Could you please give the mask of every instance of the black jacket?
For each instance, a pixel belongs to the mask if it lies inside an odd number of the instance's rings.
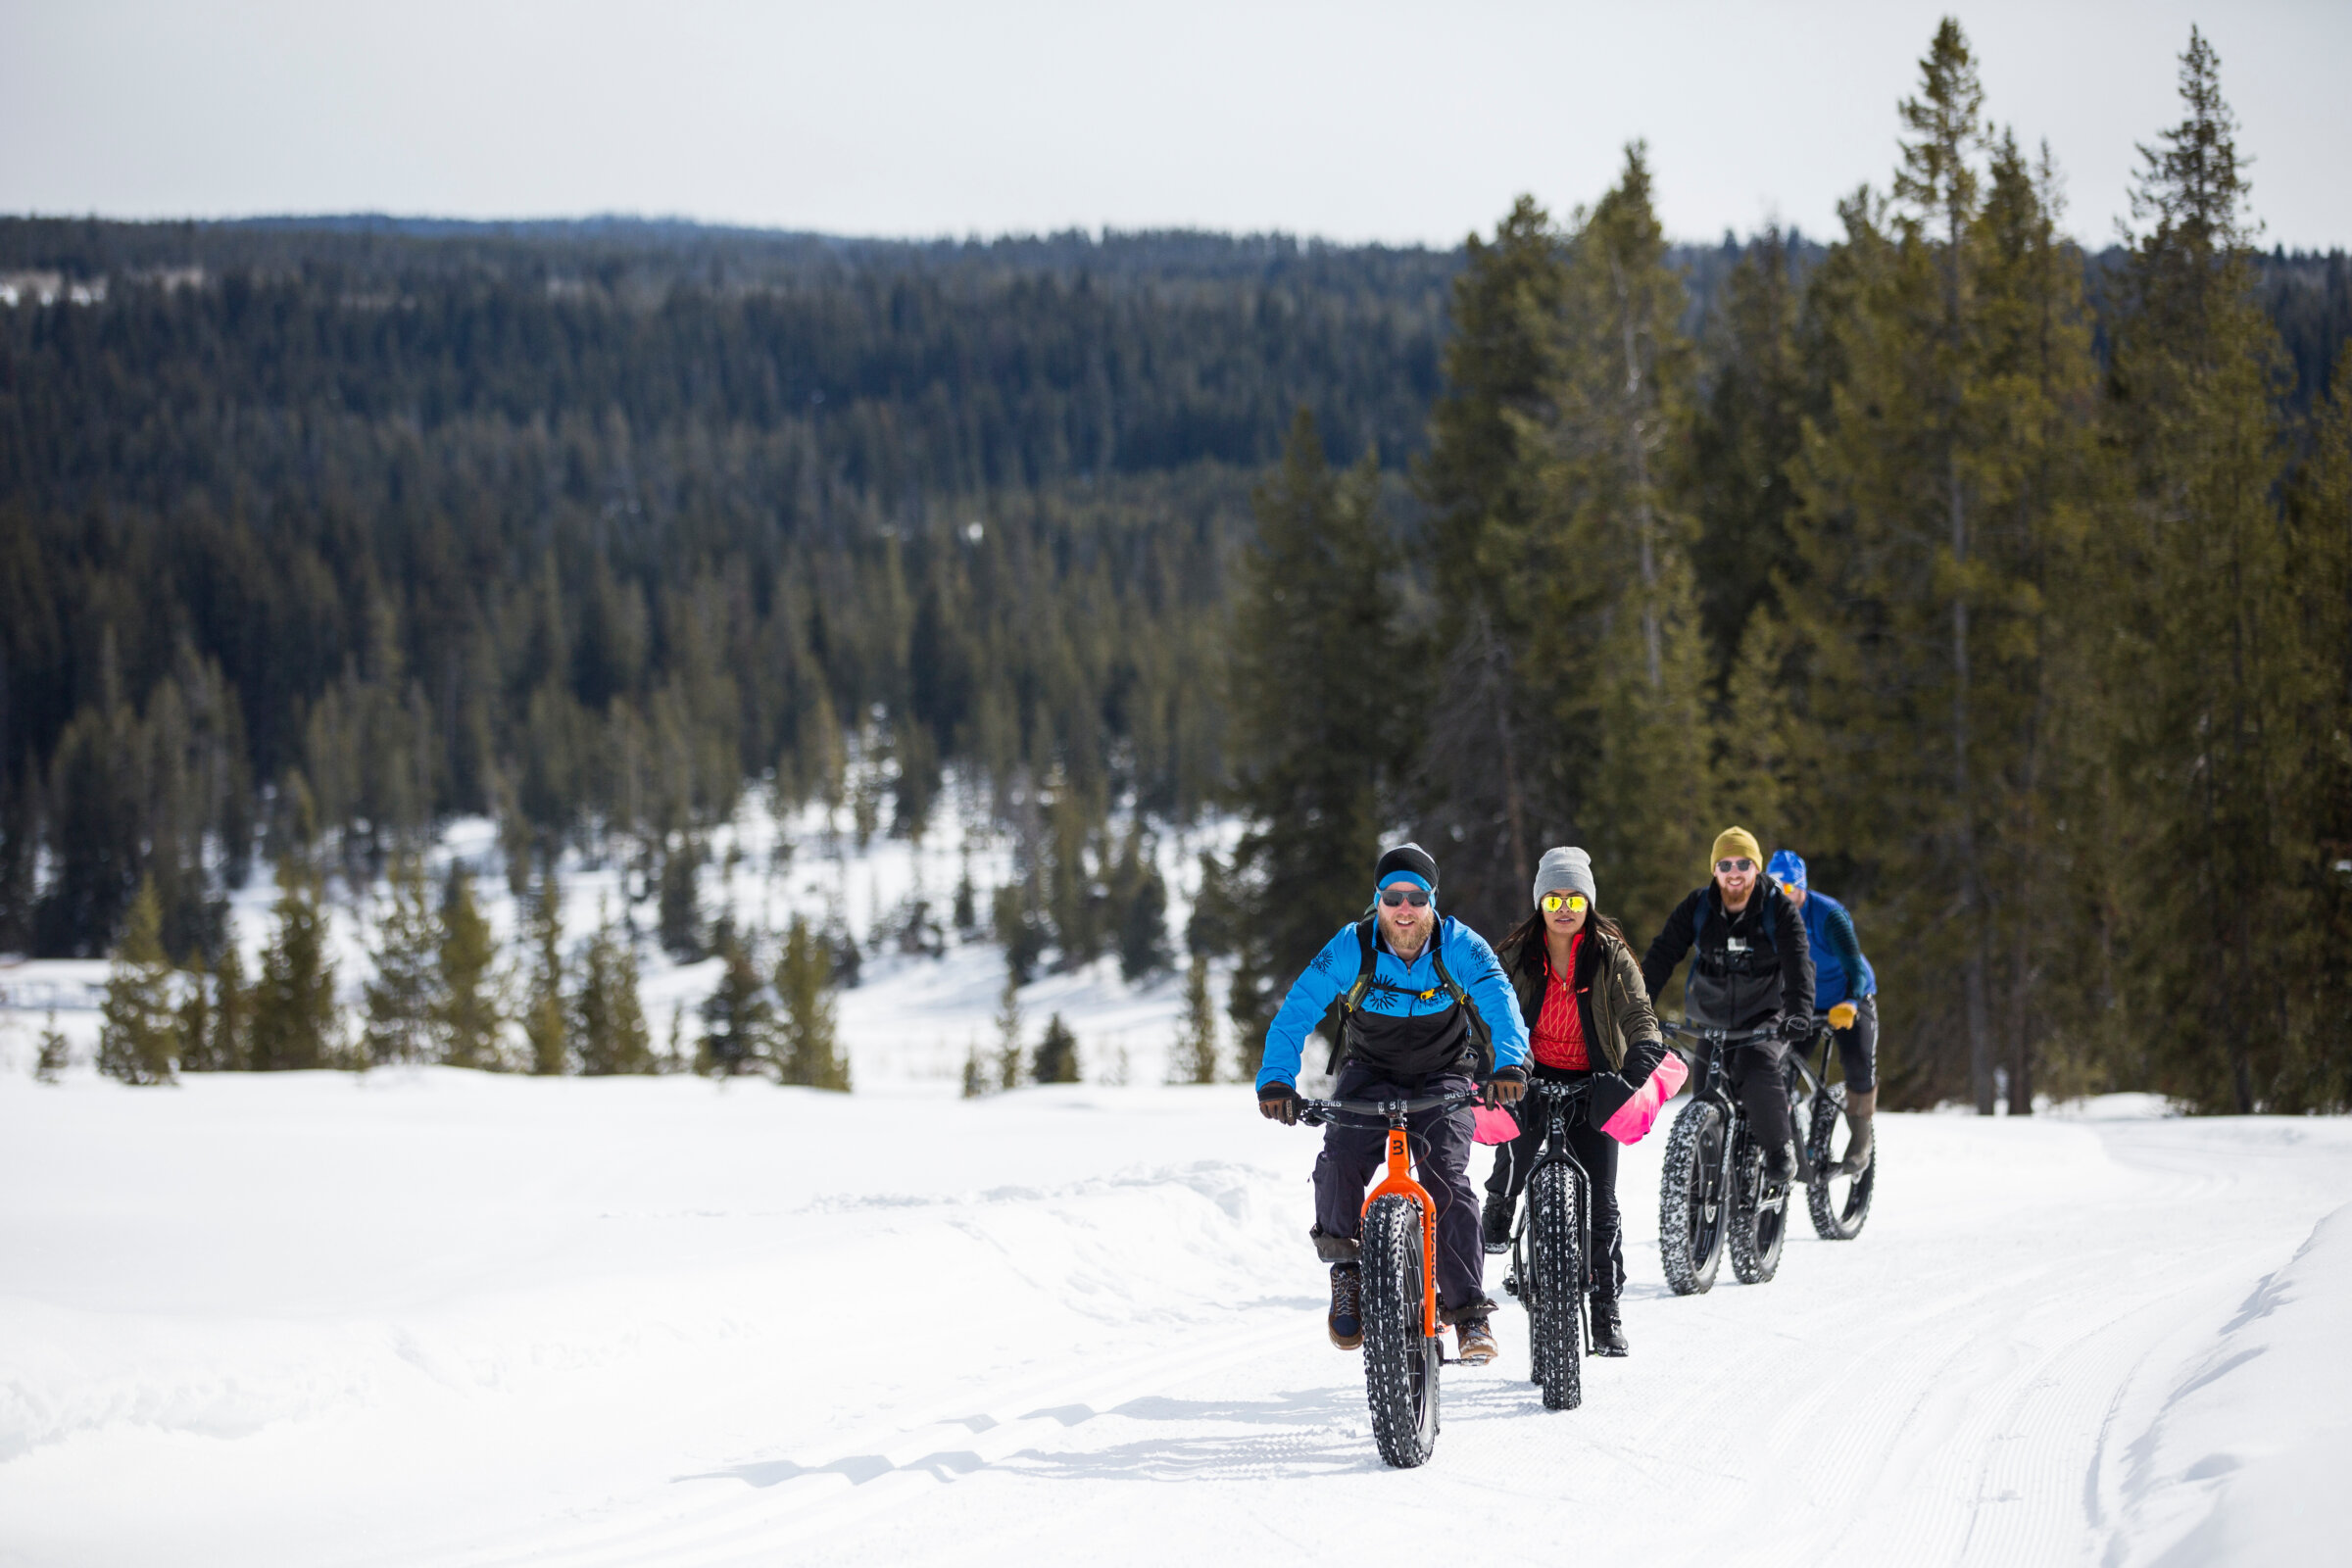
[[[1714,881],[1686,898],[1669,916],[1642,962],[1643,981],[1653,1004],[1683,957],[1696,948],[1685,992],[1686,1013],[1694,1025],[1737,1032],[1755,1029],[1783,1016],[1810,1019],[1813,1009],[1814,970],[1801,912],[1768,878],[1762,878],[1742,911],[1727,913]]]

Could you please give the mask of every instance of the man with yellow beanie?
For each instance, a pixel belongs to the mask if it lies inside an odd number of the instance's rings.
[[[1685,955],[1694,953],[1685,991],[1685,1014],[1693,1026],[1737,1034],[1766,1028],[1773,1031],[1728,1051],[1722,1065],[1765,1153],[1765,1175],[1774,1184],[1788,1183],[1794,1169],[1789,1107],[1782,1081],[1787,1049],[1811,1037],[1815,974],[1802,916],[1792,902],[1763,875],[1763,858],[1757,839],[1736,825],[1719,834],[1714,844],[1711,880],[1679,904],[1649,947],[1641,968],[1653,1004]]]

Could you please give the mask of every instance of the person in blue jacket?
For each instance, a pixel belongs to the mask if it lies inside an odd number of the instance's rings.
[[[1410,843],[1386,851],[1375,869],[1375,907],[1360,921],[1342,927],[1292,985],[1267,1032],[1256,1089],[1262,1114],[1291,1125],[1299,1111],[1296,1084],[1306,1039],[1334,1003],[1348,1001],[1334,1060],[1337,1100],[1435,1098],[1472,1089],[1484,1079],[1490,1104],[1514,1102],[1525,1093],[1528,1035],[1512,989],[1493,950],[1475,931],[1435,908],[1438,867],[1429,853]],[[1484,1292],[1479,1203],[1468,1174],[1474,1118],[1467,1107],[1442,1114],[1418,1111],[1407,1121],[1420,1180],[1435,1201],[1441,1318],[1456,1327],[1461,1361],[1483,1365],[1497,1353],[1488,1320],[1496,1304]],[[1331,1270],[1330,1337],[1344,1350],[1361,1345],[1359,1215],[1369,1184],[1385,1162],[1386,1134],[1378,1128],[1329,1125],[1314,1170],[1316,1220],[1309,1236]]]
[[[1815,963],[1815,1008],[1830,1020],[1844,1071],[1849,1146],[1838,1168],[1844,1175],[1857,1175],[1869,1162],[1876,1096],[1875,1055],[1879,1027],[1875,974],[1862,952],[1849,911],[1837,899],[1809,891],[1805,861],[1793,852],[1784,848],[1773,854],[1767,873],[1798,909],[1805,925]]]

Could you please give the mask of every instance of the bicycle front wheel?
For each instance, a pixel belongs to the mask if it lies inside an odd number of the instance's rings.
[[[1835,1166],[1844,1157],[1851,1136],[1843,1124],[1844,1086],[1838,1086],[1815,1097],[1807,1145],[1813,1175],[1808,1183],[1807,1207],[1816,1234],[1825,1240],[1850,1240],[1859,1234],[1868,1216],[1874,1192],[1878,1150],[1876,1139],[1861,1171],[1850,1177],[1835,1173]]]
[[[1392,1195],[1376,1200],[1365,1214],[1361,1242],[1363,1344],[1368,1402],[1379,1452],[1390,1465],[1408,1468],[1423,1464],[1434,1450],[1439,1428],[1439,1342],[1424,1321],[1424,1256],[1420,1210],[1402,1195]]]
[[[1735,1152],[1734,1186],[1736,1196],[1731,1207],[1728,1242],[1735,1276],[1743,1284],[1766,1284],[1775,1277],[1785,1242],[1788,1190],[1785,1184],[1777,1197],[1766,1199],[1762,1151],[1744,1137]]]
[[[1528,1197],[1529,1276],[1523,1287],[1527,1292],[1535,1380],[1542,1386],[1545,1409],[1573,1409],[1581,1405],[1582,1306],[1585,1266],[1577,1187],[1566,1164],[1556,1162],[1538,1167],[1531,1180]]]
[[[1707,1100],[1694,1100],[1678,1114],[1665,1151],[1658,1231],[1662,1267],[1671,1289],[1678,1295],[1702,1294],[1710,1290],[1719,1269],[1729,1214],[1724,1166],[1727,1130],[1721,1108]]]

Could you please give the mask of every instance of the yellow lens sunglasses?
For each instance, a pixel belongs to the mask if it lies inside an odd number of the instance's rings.
[[[1583,894],[1554,892],[1545,894],[1541,901],[1541,906],[1545,913],[1557,913],[1564,906],[1570,912],[1585,913],[1590,907],[1590,902]]]

